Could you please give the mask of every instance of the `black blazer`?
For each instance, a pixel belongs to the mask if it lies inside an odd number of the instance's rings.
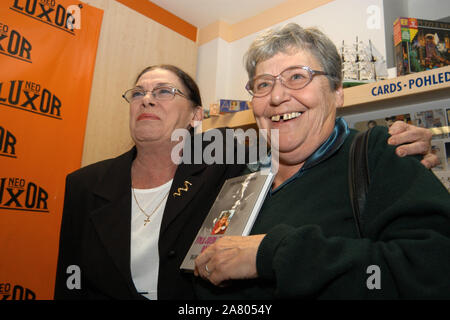
[[[102,161],[80,169],[67,176],[64,207],[61,228],[59,252],[55,290],[55,299],[145,299],[137,291],[132,280],[130,262],[131,216],[131,165],[137,150],[134,148],[128,152],[116,158]],[[192,275],[181,273],[179,267],[219,191],[225,179],[239,175],[244,170],[244,165],[232,165],[180,164],[175,174],[163,216],[159,240],[159,252],[158,299],[195,299],[192,284]],[[81,289],[68,289],[67,282],[74,283],[73,272],[66,272],[69,265],[76,265],[80,267],[81,275]],[[189,191],[181,192],[181,196],[173,196],[178,188],[185,186],[184,181],[190,181]]]

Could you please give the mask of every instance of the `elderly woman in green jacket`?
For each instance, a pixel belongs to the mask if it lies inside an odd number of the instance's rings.
[[[246,66],[249,77],[247,88],[251,95],[254,115],[260,129],[279,129],[279,164],[272,188],[256,220],[250,236],[224,237],[206,250],[196,260],[196,274],[205,279],[197,281],[197,294],[200,298],[265,299],[279,298],[358,299],[427,298],[450,298],[450,195],[433,173],[422,166],[416,157],[396,157],[394,148],[386,143],[389,136],[386,128],[376,127],[372,132],[368,143],[369,156],[370,186],[364,209],[361,228],[363,237],[359,237],[354,222],[348,187],[348,161],[350,145],[356,134],[341,117],[336,119],[336,109],[344,104],[340,57],[333,43],[322,32],[313,28],[305,29],[295,24],[289,24],[283,28],[270,30],[257,38],[250,47],[246,56]]]

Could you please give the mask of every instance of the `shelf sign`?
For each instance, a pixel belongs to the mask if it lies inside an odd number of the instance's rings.
[[[391,82],[379,84],[374,84],[371,90],[371,94],[373,97],[377,97],[389,95],[400,92],[407,94],[417,92],[428,89],[434,86],[446,86],[443,84],[450,83],[450,71],[445,71],[449,68],[442,68],[440,72],[439,69],[433,70],[433,72],[422,72],[407,76],[396,78],[394,82]]]

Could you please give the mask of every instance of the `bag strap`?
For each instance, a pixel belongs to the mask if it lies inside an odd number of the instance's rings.
[[[370,132],[372,128],[368,130],[357,134],[350,147],[348,177],[349,191],[357,232],[360,238],[364,237],[362,230],[364,220],[362,216],[370,181],[368,161],[368,143]]]

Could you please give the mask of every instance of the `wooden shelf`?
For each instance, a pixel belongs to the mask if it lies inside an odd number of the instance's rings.
[[[338,115],[342,116],[367,112],[376,110],[427,102],[430,101],[450,98],[450,66],[440,68],[421,72],[359,86],[344,89],[344,106],[338,110]]]
[[[412,74],[395,78],[371,83],[344,89],[344,106],[338,109],[338,116],[359,113],[414,103],[424,102],[432,100],[445,99],[450,98],[450,66],[440,68]],[[230,127],[230,128],[251,126],[255,125],[255,119],[251,110],[246,110],[241,112],[213,117],[203,120],[202,125],[202,131],[206,131],[213,128],[224,127]]]
[[[252,109],[248,109],[250,110],[246,110],[228,114],[216,116],[211,117],[202,121],[202,130],[203,132],[213,128],[228,127],[232,128],[239,127],[244,127],[251,126],[256,124]]]
[[[450,66],[440,68],[403,76],[395,78],[347,88],[344,90],[345,100],[343,108],[349,107],[366,103],[370,103],[397,98],[400,97],[414,95],[420,93],[426,93],[450,88]]]

